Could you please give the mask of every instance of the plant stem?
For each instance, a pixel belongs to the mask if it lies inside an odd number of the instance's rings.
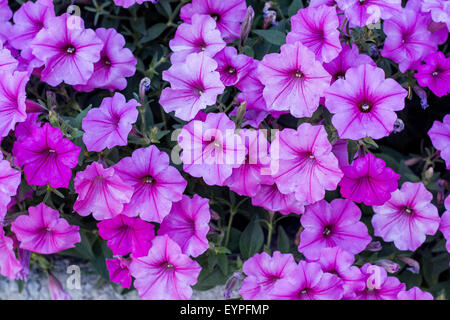
[[[234,208],[231,208],[230,211],[230,217],[228,223],[226,236],[225,241],[225,245],[223,246],[227,247],[229,242],[231,230],[232,223],[234,216],[237,212],[238,211]]]

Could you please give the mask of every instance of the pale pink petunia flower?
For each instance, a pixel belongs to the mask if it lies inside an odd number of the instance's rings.
[[[434,300],[433,296],[428,292],[424,291],[417,287],[414,287],[407,291],[401,291],[398,295],[398,300]]]
[[[341,9],[345,12],[345,15],[352,24],[361,27],[379,22],[380,18],[385,20],[402,13],[402,0],[336,0],[339,7]]]
[[[259,206],[271,211],[275,212],[279,212],[280,214],[287,215],[291,213],[299,214],[303,214],[305,209],[305,204],[296,199],[294,192],[286,194],[281,193],[276,183],[272,184],[261,184],[258,193],[251,197],[251,201],[253,206]]]
[[[450,2],[447,0],[423,0],[421,8],[423,12],[430,12],[432,18],[434,22],[441,23],[445,23],[450,33]]]
[[[425,64],[421,64],[417,69],[417,73],[414,75],[420,85],[424,87],[428,87],[436,96],[441,97],[447,95],[450,91],[450,58],[447,58],[442,52],[438,51],[428,55],[425,59]]]
[[[124,288],[131,288],[132,278],[130,272],[129,267],[131,260],[119,257],[112,259],[106,259],[106,265],[109,272],[109,276],[111,281],[119,284]]]
[[[447,169],[450,169],[450,115],[446,115],[443,119],[443,122],[438,121],[434,121],[432,128],[427,132],[430,138],[434,147],[440,151],[441,158],[445,160]]]
[[[7,277],[11,280],[18,279],[23,268],[20,262],[15,255],[14,250],[13,239],[7,236],[5,236],[3,228],[0,228],[0,275]]]
[[[140,104],[136,100],[132,99],[127,102],[125,97],[120,93],[116,92],[113,97],[104,98],[99,108],[91,109],[82,120],[82,128],[85,132],[83,136],[83,140],[88,151],[93,151],[100,152],[106,148],[110,149],[116,146],[123,146],[127,145],[127,137],[132,128],[132,124],[136,122],[139,113],[136,107]]]
[[[11,167],[10,163],[5,160],[0,160],[0,222],[3,220],[7,212],[8,206],[11,201],[11,197],[15,196],[17,192],[17,188],[19,187],[21,180],[21,172]]]
[[[137,3],[138,4],[142,4],[146,2],[156,3],[159,0],[113,0],[116,5],[119,6],[126,8],[128,8],[133,5]]]
[[[405,182],[400,189],[392,193],[392,197],[384,205],[372,207],[375,213],[372,219],[372,224],[374,228],[374,235],[381,237],[384,241],[389,242],[393,241],[396,247],[400,250],[408,250],[415,251],[425,240],[427,235],[434,235],[439,227],[440,219],[437,208],[431,203],[433,196],[431,192],[427,191],[423,183],[419,183]]]
[[[217,70],[220,74],[221,82],[226,86],[231,86],[236,84],[242,78],[247,74],[253,65],[253,59],[250,57],[243,54],[238,54],[236,49],[233,47],[226,47],[214,56],[214,60],[219,64]]]
[[[450,253],[450,196],[447,196],[444,203],[445,204],[445,208],[446,210],[441,217],[441,221],[440,224],[439,229],[442,233],[447,241],[446,246],[447,251]]]
[[[49,207],[42,203],[28,209],[30,215],[20,215],[11,225],[11,230],[20,242],[20,248],[43,254],[51,254],[71,248],[75,247],[75,244],[81,241],[79,230],[79,226],[71,225],[64,219],[60,217],[59,212]]]
[[[177,243],[170,239],[168,235],[162,236],[158,236],[152,241],[152,245],[147,256],[138,258],[133,258],[130,267],[131,274],[135,279],[134,285],[142,299],[153,300],[186,300],[190,298],[193,291],[191,287],[196,283],[202,267],[195,261],[183,253]]]

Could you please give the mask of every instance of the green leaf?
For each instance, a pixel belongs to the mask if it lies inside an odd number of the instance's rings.
[[[280,46],[286,43],[286,34],[280,31],[272,29],[267,29],[269,30],[253,30],[253,34],[254,33],[263,38],[268,42],[272,44]]]
[[[216,268],[212,270],[208,270],[208,268],[203,268],[200,273],[197,283],[193,288],[195,290],[199,290],[201,291],[208,290],[216,286],[225,284],[228,278],[228,276],[224,274],[223,273],[219,268]]]
[[[254,218],[245,229],[242,234],[240,238],[239,245],[241,254],[242,254],[245,260],[251,257],[260,250],[263,245],[264,241],[264,234],[259,222]]]
[[[293,0],[291,4],[288,9],[288,14],[290,17],[294,15],[302,8],[304,8],[303,1],[301,0]]]
[[[163,23],[157,23],[148,29],[144,37],[141,38],[140,43],[145,43],[153,40],[160,36],[164,31],[167,27],[167,25]]]
[[[289,253],[290,251],[290,243],[289,238],[284,230],[282,226],[278,226],[278,237],[277,235],[278,250],[282,253]]]
[[[348,161],[350,165],[353,161],[356,154],[358,150],[358,143],[355,141],[349,140],[347,143]]]

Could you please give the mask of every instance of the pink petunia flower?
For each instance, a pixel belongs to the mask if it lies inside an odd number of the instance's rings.
[[[244,300],[268,300],[275,285],[279,280],[291,277],[296,270],[297,265],[292,255],[293,254],[285,254],[275,251],[272,257],[265,252],[256,254],[243,263],[243,271],[246,275],[239,292]]]
[[[39,113],[34,112],[32,113],[27,113],[27,117],[25,121],[17,124],[14,131],[14,136],[15,136],[17,140],[22,140],[27,138],[31,136],[33,132],[34,129],[40,127],[42,123],[38,121]]]
[[[169,43],[170,48],[174,53],[169,57],[172,63],[184,62],[189,54],[204,52],[210,57],[214,57],[216,53],[220,52],[226,45],[221,36],[220,32],[216,27],[216,23],[214,19],[207,15],[203,15],[195,14],[192,18],[190,23],[184,23],[179,26],[173,39]]]
[[[216,21],[217,27],[221,33],[222,36],[228,43],[240,37],[241,23],[245,17],[247,8],[245,0],[229,0],[225,1],[203,0],[193,0],[192,3],[185,4],[181,9],[180,16],[183,21],[189,23],[195,14],[209,15]]]
[[[294,42],[296,43],[283,45],[280,53],[267,54],[259,64],[257,69],[260,80],[265,86],[263,93],[264,98],[268,108],[280,111],[289,110],[294,117],[311,117],[314,112],[318,107],[320,98],[329,86],[332,77],[325,71],[320,62],[316,60],[313,52],[299,42]]]
[[[119,6],[126,8],[128,8],[133,5],[137,3],[138,4],[142,4],[145,2],[157,3],[158,0],[114,0],[114,3]]]
[[[0,0],[0,20],[3,24],[4,21],[8,21],[12,16],[12,12],[8,5],[8,0]]]
[[[170,82],[171,88],[165,88],[162,92],[159,102],[167,113],[175,110],[175,116],[186,121],[193,119],[200,110],[216,103],[217,96],[223,93],[225,87],[220,80],[220,74],[216,71],[217,67],[217,63],[205,53],[193,53],[188,55],[185,62],[173,64],[169,69],[163,72],[163,80]]]
[[[419,65],[420,61],[430,53],[436,51],[437,47],[436,42],[430,41],[431,33],[428,29],[428,25],[425,17],[413,10],[409,9],[403,9],[403,12],[384,22],[383,31],[387,35],[383,49],[381,53],[382,56],[393,60],[399,64],[399,68],[401,72],[405,72],[410,69],[414,69]]]
[[[23,268],[20,262],[16,257],[14,251],[13,240],[9,237],[5,236],[3,228],[0,228],[0,275],[7,277],[11,280],[19,279],[19,275]]]
[[[26,117],[26,93],[25,88],[29,78],[28,74],[25,72],[17,72],[12,73],[8,71],[0,71],[0,138],[7,136],[10,130],[14,129],[16,123],[25,121]]]
[[[296,15],[292,16],[291,20],[292,30],[287,36],[286,41],[287,44],[294,43],[298,41],[315,53],[316,60],[323,62],[329,62],[338,56],[342,49],[339,37],[340,35],[338,30],[339,26],[339,22],[335,7],[324,5],[316,7],[309,7],[304,9],[300,9]]]
[[[81,148],[72,143],[71,141],[63,137],[61,130],[57,128],[53,128],[50,124],[46,123],[41,127],[34,128],[31,136],[26,139],[20,140],[14,144],[12,152],[21,166],[24,166],[24,172],[29,184],[42,186],[48,184],[54,188],[68,188],[72,175],[72,169],[76,167],[78,163],[78,158]]]
[[[86,84],[94,71],[94,63],[100,60],[100,53],[103,47],[103,42],[96,35],[92,29],[85,29],[83,20],[80,18],[75,22],[79,23],[79,28],[72,26],[73,21],[73,17],[65,12],[62,16],[47,19],[48,27],[40,30],[30,44],[34,56],[38,57],[45,62],[45,67],[42,71],[40,79],[54,87],[64,82],[70,85]]]
[[[432,142],[433,146],[439,150],[441,158],[445,160],[447,169],[450,169],[450,115],[446,115],[443,119],[444,122],[434,121],[432,128],[427,132]]]
[[[276,282],[270,296],[271,299],[280,300],[340,300],[343,295],[343,289],[342,280],[335,275],[323,272],[319,263],[313,262],[300,261],[288,278],[282,279]]]
[[[439,229],[443,234],[444,236],[447,241],[446,246],[447,251],[450,253],[450,196],[447,196],[447,197],[444,202],[446,211],[445,211],[441,217],[441,220],[440,224]]]
[[[342,168],[344,175],[339,184],[341,188],[340,191],[343,197],[359,203],[363,202],[366,206],[381,205],[391,198],[391,193],[398,189],[398,181],[401,176],[385,164],[384,160],[380,159],[369,153],[364,157],[356,159],[351,165]]]
[[[396,277],[388,277],[386,270],[382,267],[367,263],[360,269],[364,277],[365,287],[363,290],[357,291],[355,297],[352,299],[357,300],[397,300],[399,293],[405,290],[405,284],[400,282]]]
[[[404,100],[409,93],[403,88],[394,79],[385,79],[385,75],[383,70],[371,65],[365,64],[348,70],[344,79],[337,80],[326,93],[326,106],[330,112],[334,114],[332,118],[332,123],[337,130],[340,138],[356,140],[367,137],[371,137],[375,139],[379,139],[388,135],[393,132],[394,126],[397,116],[395,112],[403,109],[405,104]]]
[[[94,64],[94,72],[85,85],[80,85],[74,86],[75,90],[89,92],[97,88],[107,89],[111,91],[118,90],[122,90],[126,88],[127,82],[126,78],[135,75],[137,61],[130,49],[124,47],[125,45],[125,38],[114,29],[97,28],[95,31],[98,38],[102,41],[104,45],[100,53],[100,60]]]
[[[82,216],[86,216],[92,213],[95,219],[99,220],[110,219],[121,213],[125,204],[129,202],[133,193],[133,187],[123,181],[115,172],[114,168],[104,168],[103,165],[97,162],[93,162],[92,164],[88,165],[84,171],[78,171],[74,180],[74,184],[75,192],[79,194],[73,208],[76,212]]]
[[[170,166],[169,158],[167,154],[158,150],[156,146],[152,145],[147,148],[139,149],[134,151],[131,157],[124,158],[113,167],[117,174],[125,183],[134,188],[133,195],[129,203],[125,204],[122,214],[129,216],[139,216],[146,221],[161,223],[165,216],[169,214],[173,203],[182,199],[182,194],[186,187],[187,183],[181,175],[178,170]]]
[[[421,289],[417,287],[414,287],[407,291],[401,291],[398,295],[398,300],[434,300],[433,296],[428,292],[425,292],[421,290]]]
[[[372,239],[368,233],[366,225],[360,221],[361,215],[361,210],[351,201],[344,199],[336,199],[329,203],[324,200],[307,207],[305,212],[301,218],[301,223],[304,229],[300,236],[300,243],[298,250],[311,260],[317,260],[320,256],[320,248],[339,247],[347,251],[352,254],[357,254],[364,250]]]
[[[325,194],[325,190],[335,190],[343,175],[338,165],[338,161],[332,152],[332,147],[330,143],[326,132],[323,126],[313,126],[308,123],[304,123],[299,126],[297,130],[289,129],[285,129],[277,133],[276,138],[280,145],[272,143],[270,152],[272,159],[271,166],[274,179],[280,191],[286,194],[294,192],[297,200],[307,204],[311,204],[324,198]]]
[[[130,266],[131,275],[136,279],[134,285],[138,291],[139,295],[142,299],[181,300],[186,300],[190,298],[192,294],[192,290],[191,286],[195,284],[201,270],[201,266],[195,261],[190,259],[187,255],[183,254],[177,243],[170,239],[168,235],[158,236],[152,241],[152,245],[147,256],[133,259]]]
[[[83,140],[88,151],[93,151],[100,152],[106,148],[112,149],[115,146],[123,146],[127,145],[127,137],[132,128],[132,124],[136,122],[138,115],[137,107],[139,104],[136,100],[132,99],[127,102],[125,97],[120,93],[116,92],[113,97],[104,98],[99,108],[91,109],[82,120],[82,128],[85,132],[83,136]]]
[[[431,192],[427,191],[423,183],[419,183],[405,182],[400,189],[395,191],[390,199],[384,205],[372,207],[375,213],[372,219],[372,224],[374,228],[374,235],[380,237],[385,241],[389,242],[393,241],[396,247],[401,250],[408,250],[415,251],[425,240],[427,235],[434,235],[439,227],[440,220],[437,209],[431,202],[433,196]]]
[[[124,288],[131,288],[132,279],[129,267],[131,260],[119,257],[112,259],[106,259],[106,265],[109,272],[110,281],[120,284]]]
[[[7,212],[8,206],[11,201],[11,197],[15,196],[17,192],[17,188],[19,187],[21,180],[21,174],[19,170],[13,169],[8,161],[4,160],[0,160],[0,222],[3,220]]]
[[[261,184],[259,191],[255,195],[251,197],[252,205],[255,206],[259,206],[271,211],[275,212],[279,212],[280,214],[287,215],[291,213],[299,214],[303,214],[305,209],[304,203],[303,203],[296,199],[294,192],[286,194],[281,193],[276,183],[272,184]]]
[[[71,225],[64,219],[60,217],[59,212],[49,207],[42,203],[28,209],[30,215],[20,215],[11,225],[11,230],[20,242],[20,248],[43,254],[52,254],[64,250],[75,247],[75,244],[81,241],[79,230],[79,226]]]
[[[363,0],[336,0],[337,3],[340,9],[344,10],[346,16],[352,24],[362,27],[371,24],[377,23],[380,19],[389,19],[394,16],[399,16],[402,12],[402,4],[401,0]]]
[[[446,58],[442,52],[438,51],[428,55],[425,59],[425,64],[420,65],[417,69],[417,73],[414,75],[420,85],[424,87],[428,87],[436,96],[441,97],[447,95],[450,91],[450,58]]]
[[[10,73],[10,74],[14,72],[17,68],[19,64],[19,62],[14,58],[9,49],[5,48],[3,48],[3,46],[0,40],[0,72]]]
[[[423,12],[430,12],[432,18],[434,22],[441,23],[446,23],[449,33],[450,31],[450,3],[446,0],[423,0],[421,8]]]
[[[183,150],[180,156],[183,163],[183,170],[195,177],[202,177],[206,184],[223,186],[226,180],[232,173],[233,168],[239,167],[245,161],[245,147],[240,136],[235,133],[235,123],[228,118],[226,114],[222,113],[208,113],[205,120],[206,121],[194,120],[184,126],[178,137],[178,144]]]
[[[209,203],[209,199],[202,198],[195,194],[192,199],[184,195],[181,201],[175,202],[169,215],[165,217],[161,224],[158,234],[161,235],[166,234],[179,245],[183,253],[190,256],[197,257],[206,251],[209,247],[209,243],[206,237],[210,229],[209,224],[210,218]]]
[[[214,56],[214,60],[219,64],[217,70],[220,74],[220,78],[222,82],[225,86],[231,86],[236,84],[239,80],[245,76],[253,64],[253,59],[250,57],[243,54],[238,54],[236,49],[233,47],[226,47]]]
[[[97,224],[100,236],[107,241],[107,245],[112,251],[113,255],[126,255],[130,253],[135,257],[139,257],[147,255],[152,240],[155,236],[154,225],[146,222],[138,218],[131,218],[121,214],[120,214],[111,219],[106,219],[101,221]]]

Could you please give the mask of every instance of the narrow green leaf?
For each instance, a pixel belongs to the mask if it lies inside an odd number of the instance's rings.
[[[240,238],[239,245],[241,254],[242,254],[245,260],[251,257],[260,250],[263,245],[264,241],[264,236],[263,231],[258,221],[255,219],[250,222],[243,232]]]
[[[253,30],[253,33],[257,34],[257,35],[262,37],[263,39],[272,44],[280,46],[286,43],[286,34],[280,31],[272,29],[267,29],[269,30]]]

